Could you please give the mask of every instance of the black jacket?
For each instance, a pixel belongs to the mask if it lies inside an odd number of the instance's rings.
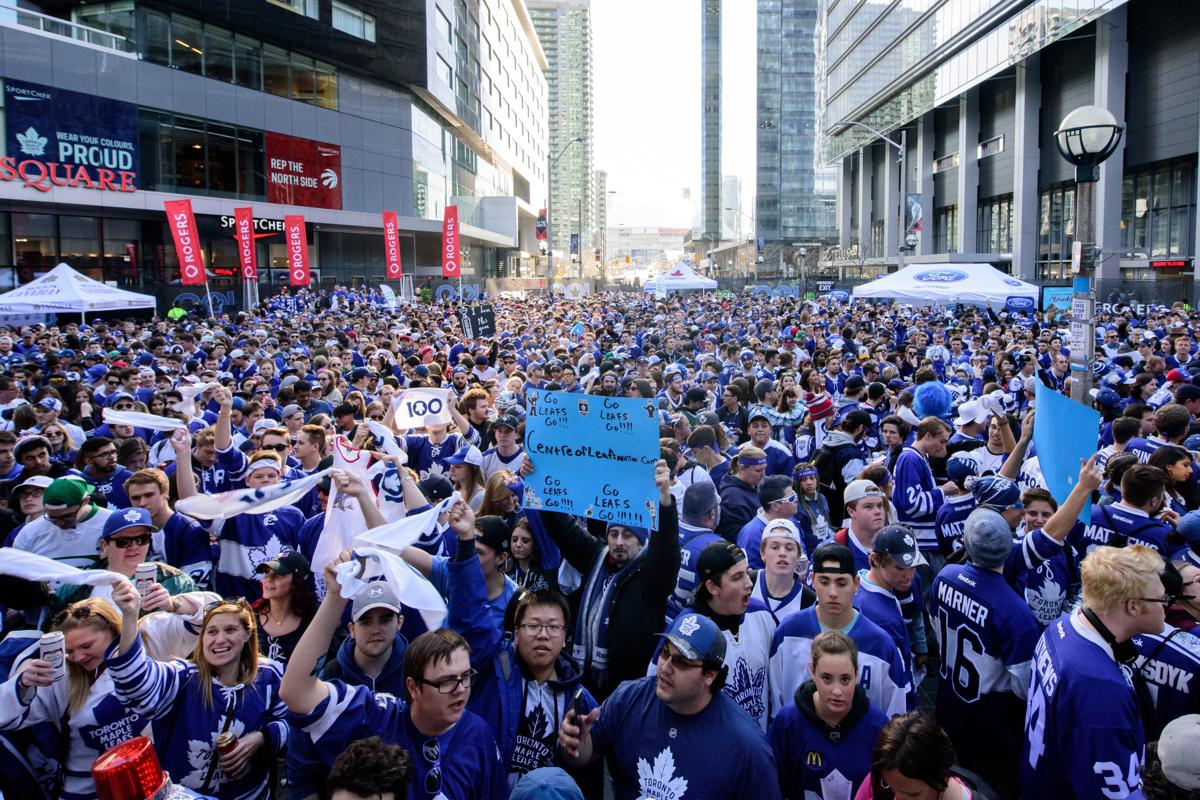
[[[660,506],[659,530],[651,533],[643,551],[628,571],[624,572],[613,591],[609,630],[608,681],[604,687],[596,687],[590,675],[585,675],[584,682],[597,701],[602,701],[623,681],[644,677],[656,646],[656,635],[664,630],[668,598],[673,594],[681,562],[677,511],[674,502]],[[559,548],[565,560],[586,578],[599,558],[605,557],[606,543],[592,535],[571,516],[555,512],[541,512],[547,533]]]

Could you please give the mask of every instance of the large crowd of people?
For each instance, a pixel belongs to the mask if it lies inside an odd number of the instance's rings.
[[[0,798],[96,798],[92,764],[115,745],[146,735],[179,792],[220,799],[477,798],[901,800],[1197,800],[1200,796],[1200,439],[1200,316],[1183,306],[1099,313],[1090,400],[1102,421],[1068,489],[1046,486],[1033,436],[1046,393],[1072,394],[1066,316],[1055,310],[1030,314],[720,294],[495,297],[496,331],[480,339],[463,336],[455,303],[418,302],[390,309],[377,294],[338,286],[329,292],[285,291],[249,311],[210,319],[175,307],[166,319],[102,319],[0,329]],[[536,389],[651,401],[658,409],[655,529],[524,507],[526,485],[542,467],[523,448],[529,394]],[[451,422],[401,429],[395,409],[406,391],[447,388]]]

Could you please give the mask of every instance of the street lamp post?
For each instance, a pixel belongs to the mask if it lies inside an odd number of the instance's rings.
[[[864,123],[851,120],[838,120],[834,125],[851,125],[864,128],[897,150],[897,158],[900,172],[899,179],[899,211],[898,215],[897,248],[898,270],[903,269],[906,249],[914,248],[917,242],[915,233],[910,234],[907,228],[906,202],[907,198],[907,170],[906,163],[907,141],[907,131],[902,127],[900,131],[900,142],[895,141],[874,128]]]
[[[750,224],[751,238],[752,243],[757,241],[756,219],[755,216],[743,210],[739,207],[726,207],[724,211],[732,211],[749,220]],[[754,278],[756,285],[758,281],[758,275],[757,258],[753,260],[754,266]],[[757,256],[757,247],[755,250],[755,256]]]
[[[1054,133],[1055,141],[1061,155],[1076,167],[1076,210],[1078,259],[1072,258],[1076,273],[1073,279],[1073,297],[1070,333],[1071,398],[1078,402],[1091,405],[1090,393],[1094,380],[1091,364],[1095,343],[1094,307],[1095,299],[1091,280],[1095,267],[1094,195],[1100,164],[1113,154],[1119,144],[1123,129],[1108,110],[1095,106],[1083,106],[1069,113]]]
[[[579,136],[567,143],[557,155],[548,159],[547,184],[546,188],[547,194],[547,243],[548,265],[547,277],[553,277],[554,270],[553,259],[553,243],[552,178],[554,167],[561,158],[574,144],[585,142],[585,137]]]

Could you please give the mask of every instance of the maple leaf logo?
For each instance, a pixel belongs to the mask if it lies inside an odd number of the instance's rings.
[[[40,156],[44,155],[46,145],[48,140],[39,134],[38,131],[31,126],[23,133],[18,132],[16,135],[22,153],[31,156]]]
[[[527,716],[527,724],[530,736],[540,739],[546,739],[552,732],[552,727],[551,722],[545,710],[545,707],[540,704]]]
[[[685,636],[690,636],[698,630],[700,625],[696,615],[689,615],[682,620],[679,629],[680,633]]]
[[[638,800],[683,800],[688,786],[688,781],[681,777],[675,777],[675,765],[672,751],[668,746],[656,756],[652,767],[645,759],[639,758],[637,764],[639,787],[641,794]]]
[[[725,688],[727,694],[756,721],[763,719],[766,712],[764,693],[766,674],[766,667],[754,670],[750,669],[745,660],[739,657],[731,670]]]

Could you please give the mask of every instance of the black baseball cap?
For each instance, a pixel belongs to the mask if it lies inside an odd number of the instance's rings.
[[[504,426],[511,428],[514,431],[518,431],[519,421],[515,415],[510,414],[506,414],[497,418],[493,425],[494,428]]]
[[[890,556],[900,567],[910,568],[927,563],[918,548],[916,540],[910,529],[903,525],[893,524],[885,527],[876,534],[873,543],[873,552]]]
[[[848,546],[836,543],[828,543],[817,548],[813,555],[811,562],[811,573],[845,574],[853,576],[857,574],[853,554]]]
[[[511,531],[508,525],[501,517],[493,515],[484,515],[476,518],[475,527],[479,533],[477,539],[497,553],[508,553],[510,547]]]
[[[435,474],[420,480],[417,485],[422,494],[432,503],[449,498],[454,492],[454,486],[445,475]]]
[[[719,576],[742,561],[747,559],[745,551],[737,545],[729,542],[719,541],[709,543],[701,552],[697,560],[697,572],[698,582],[702,584],[707,579],[717,580]]]
[[[262,562],[256,568],[255,572],[260,575],[269,571],[281,576],[292,574],[302,578],[307,577],[311,571],[311,566],[308,560],[300,552],[288,551],[280,554],[273,559]]]

